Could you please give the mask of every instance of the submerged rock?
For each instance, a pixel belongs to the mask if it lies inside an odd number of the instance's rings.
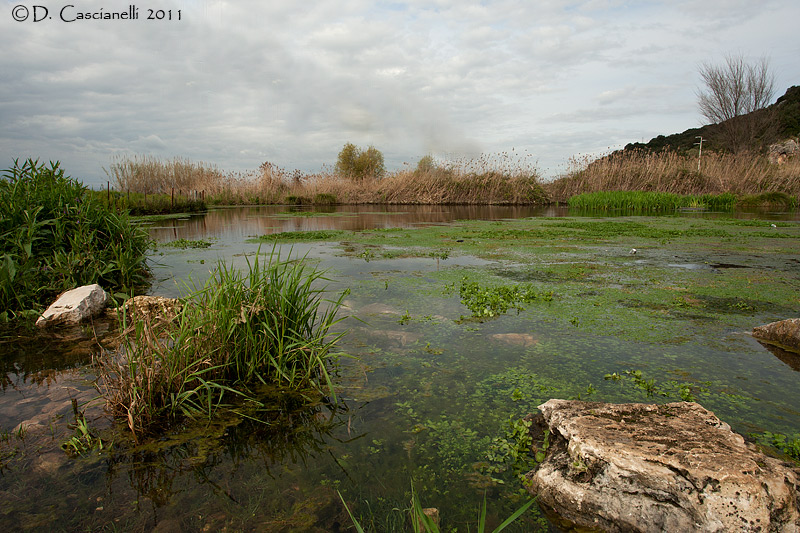
[[[800,352],[800,318],[794,318],[775,322],[754,328],[752,334],[755,338],[765,342],[777,344],[782,348]]]
[[[66,292],[59,296],[55,302],[51,304],[36,322],[36,327],[46,327],[62,324],[76,324],[95,316],[105,308],[107,300],[107,294],[97,283],[76,288]]]
[[[635,404],[608,404],[582,401],[550,400],[539,407],[551,434],[546,460],[528,474],[531,493],[538,495],[540,504],[578,526],[615,532],[622,531],[658,532],[665,531],[800,531],[799,486],[800,473],[785,463],[763,455],[712,413],[696,403],[680,402],[663,405]]]

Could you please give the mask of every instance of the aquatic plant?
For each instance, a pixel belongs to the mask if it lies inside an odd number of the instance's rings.
[[[430,514],[424,512],[419,497],[412,487],[412,495],[411,508],[407,510],[412,526],[412,530],[416,533],[439,533],[441,530],[437,519],[433,518]],[[524,504],[492,531],[492,533],[497,533],[503,530],[514,522],[524,514],[535,502],[537,498],[533,498]],[[486,496],[484,492],[482,504],[479,510],[477,528],[478,533],[484,533],[486,530],[486,517],[487,513],[486,502]],[[344,506],[357,531],[363,533],[365,530],[354,516],[341,493],[337,491]]]
[[[181,249],[197,249],[206,248],[210,247],[213,243],[207,240],[189,240],[181,238],[173,241],[165,242],[160,245],[163,246]]]
[[[796,462],[800,463],[800,433],[796,433],[792,436],[788,436],[784,434],[765,431],[760,434],[751,434],[750,436],[754,438],[760,444],[776,448],[791,458]]]
[[[483,287],[479,283],[469,280],[465,276],[460,283],[459,292],[461,302],[472,312],[472,316],[478,318],[491,318],[506,313],[511,307],[520,311],[524,310],[521,304],[534,302],[538,300],[551,302],[553,295],[551,291],[539,292],[529,285],[522,285]]]
[[[578,209],[607,210],[619,210],[627,212],[649,213],[660,212],[671,212],[681,208],[702,208],[714,210],[732,210],[736,202],[736,196],[730,193],[697,195],[686,195],[662,192],[644,191],[599,191],[580,194],[569,198],[568,203],[569,207]]]
[[[104,351],[96,360],[98,375],[97,385],[112,412],[126,421],[134,435],[144,433],[156,425],[173,420],[180,415],[211,417],[217,409],[236,399],[254,404],[260,403],[252,390],[260,384],[274,384],[295,390],[302,389],[336,397],[328,368],[338,357],[330,351],[344,333],[334,334],[329,330],[340,320],[336,316],[344,294],[334,301],[323,300],[324,289],[315,287],[324,278],[321,271],[308,271],[301,260],[284,260],[273,250],[263,261],[259,254],[247,261],[248,271],[243,274],[220,261],[203,288],[190,293],[173,323],[157,325],[137,318],[128,326],[129,317],[121,317],[125,330],[120,351]]]
[[[110,292],[130,291],[145,284],[149,273],[146,263],[146,254],[149,238],[144,230],[131,223],[126,213],[114,211],[103,205],[79,182],[65,175],[58,162],[51,162],[48,166],[29,159],[23,162],[15,161],[13,167],[4,171],[0,184],[0,311],[0,320],[6,320],[29,311],[40,311],[61,292],[85,284],[98,283]]]
[[[79,411],[77,404],[77,400],[73,398],[72,403],[73,413],[76,421],[70,426],[75,430],[75,434],[69,439],[61,444],[62,450],[72,455],[83,455],[96,448],[100,450],[104,450],[104,443],[100,437],[90,430],[83,411]]]

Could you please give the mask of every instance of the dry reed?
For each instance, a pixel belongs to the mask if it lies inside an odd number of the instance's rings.
[[[703,154],[699,172],[697,157],[690,157],[669,151],[654,153],[634,150],[613,153],[600,159],[573,160],[567,174],[545,185],[551,199],[555,201],[565,201],[571,197],[582,193],[604,191],[654,191],[686,195],[718,194],[727,192],[739,196],[778,192],[787,194],[796,198],[800,197],[800,158],[794,158],[780,165],[770,163],[764,156],[755,154],[720,154],[712,152]]]
[[[163,161],[150,157],[118,159],[106,171],[119,191],[150,194],[175,192],[202,191],[208,204],[324,204],[333,203],[350,204],[367,203],[424,204],[526,204],[546,202],[536,166],[523,162],[511,152],[445,163],[414,170],[408,168],[392,173],[381,179],[355,180],[328,170],[309,175],[295,170],[290,172],[266,161],[255,173],[223,173],[215,167],[178,159]]]

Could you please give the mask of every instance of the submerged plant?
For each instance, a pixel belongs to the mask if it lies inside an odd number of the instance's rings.
[[[297,390],[310,390],[336,397],[328,368],[337,359],[331,350],[344,333],[334,334],[329,330],[340,320],[335,317],[345,293],[334,301],[322,300],[324,290],[315,286],[323,277],[323,272],[307,270],[302,261],[281,259],[274,251],[263,262],[259,252],[253,260],[248,260],[248,272],[241,273],[221,261],[203,288],[189,295],[173,322],[166,324],[153,324],[145,320],[136,320],[124,331],[122,347],[116,352],[106,351],[97,359],[98,387],[114,414],[124,419],[134,435],[143,433],[153,426],[174,419],[179,415],[211,417],[217,409],[237,398],[258,405],[258,399],[252,390],[261,384],[282,386]],[[129,319],[123,315],[123,325]]]
[[[419,497],[412,487],[412,495],[411,508],[407,510],[412,526],[413,533],[439,533],[441,530],[437,519],[433,517],[423,509]],[[503,530],[514,522],[524,514],[535,502],[537,498],[533,498],[518,509],[491,532],[497,533]],[[486,496],[484,492],[483,500],[478,515],[478,519],[477,529],[478,533],[484,533],[486,530],[486,518],[487,514],[486,501]],[[337,491],[342,502],[350,518],[353,522],[355,528],[359,533],[363,533],[365,530],[354,516],[341,493]]]
[[[100,450],[104,450],[104,442],[91,431],[86,420],[83,412],[78,410],[77,399],[72,399],[72,406],[75,419],[74,424],[69,425],[75,430],[75,434],[69,439],[61,444],[61,448],[66,452],[73,455],[83,455],[96,448]]]

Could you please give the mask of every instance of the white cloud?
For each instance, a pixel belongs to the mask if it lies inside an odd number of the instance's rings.
[[[254,169],[264,160],[313,172],[333,163],[343,143],[373,144],[384,152],[389,168],[415,161],[425,153],[468,154],[528,149],[546,170],[561,167],[573,154],[593,152],[646,135],[668,134],[698,125],[694,97],[697,64],[731,52],[771,56],[781,90],[800,81],[795,29],[800,7],[788,0],[757,4],[717,0],[701,3],[650,2],[633,4],[615,0],[529,2],[501,0],[473,4],[447,0],[380,3],[353,0],[304,3],[206,0],[164,0],[159,7],[181,12],[181,21],[13,22],[8,1],[0,17],[5,52],[0,58],[0,165],[8,166],[14,157],[60,158],[66,170],[94,185],[106,181],[102,169],[116,153],[139,153],[204,160],[230,171]],[[80,10],[109,9],[107,1],[85,0]],[[60,5],[42,0],[53,12]]]

